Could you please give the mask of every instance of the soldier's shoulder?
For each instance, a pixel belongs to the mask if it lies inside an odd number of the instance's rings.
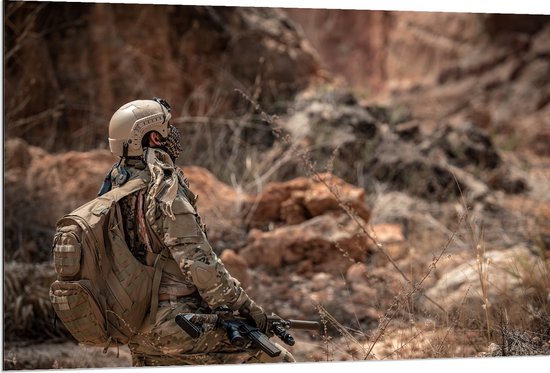
[[[187,213],[194,214],[196,213],[196,211],[192,204],[188,199],[183,193],[178,193],[177,197],[174,200],[172,204],[172,210],[174,214],[183,214]]]

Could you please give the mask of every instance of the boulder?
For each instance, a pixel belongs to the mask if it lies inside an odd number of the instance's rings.
[[[248,193],[235,189],[219,180],[215,175],[205,168],[193,166],[181,167],[190,183],[190,188],[194,194],[198,196],[197,206],[197,210],[201,216],[203,222],[207,227],[208,236],[216,251],[219,252],[228,247],[236,245],[243,240],[246,234],[242,227],[242,222],[243,210],[252,198]]]
[[[276,272],[291,267],[298,272],[319,271],[334,273],[344,270],[354,261],[364,261],[371,247],[366,234],[370,211],[365,202],[365,191],[349,184],[329,173],[323,173],[311,178],[300,177],[289,181],[269,184],[257,197],[250,200],[250,211],[246,219],[251,229],[244,247],[238,249],[240,254],[246,257],[251,267],[264,267]]]
[[[343,212],[347,207],[364,221],[368,221],[370,217],[370,212],[365,203],[365,191],[361,188],[356,187],[329,173],[324,173],[311,178],[300,177],[286,182],[269,183],[258,196],[249,200],[247,220],[252,228],[264,228],[272,224],[285,224],[289,225],[298,224],[317,216],[330,212]]]
[[[454,266],[449,266],[434,285],[425,292],[428,297],[446,310],[445,317],[452,316],[460,316],[466,323],[485,320],[488,314],[491,319],[499,315],[507,314],[510,319],[521,320],[525,312],[523,307],[537,299],[545,299],[549,296],[548,289],[544,289],[545,263],[523,244],[508,249],[488,251],[474,259],[464,262],[460,255]],[[441,310],[423,297],[420,301],[420,306],[428,313],[441,315]]]
[[[440,126],[431,136],[431,149],[436,148],[444,151],[452,163],[458,167],[474,166],[479,169],[494,169],[503,162],[487,132],[468,124],[454,127],[449,125]]]
[[[242,256],[238,254],[233,250],[229,249],[226,249],[221,253],[220,258],[226,268],[231,275],[238,280],[245,289],[250,285],[250,275],[248,271],[248,265],[246,259]]]
[[[281,223],[287,219],[299,222],[305,220],[305,211],[297,210],[298,203],[303,192],[311,182],[305,178],[299,178],[286,182],[276,182],[266,185],[261,192],[249,202],[248,211],[246,220],[251,227],[263,227],[273,222],[277,222]],[[296,210],[293,214],[291,210]]]
[[[259,267],[276,272],[293,270],[299,273],[323,271],[330,273],[339,273],[347,268],[353,261],[364,261],[371,247],[366,236],[359,226],[345,214],[339,213],[326,213],[326,214],[314,217],[299,224],[281,226],[269,231],[263,231],[256,229],[250,231],[246,245],[238,251],[246,259],[251,267]],[[361,224],[366,224],[363,220]]]
[[[382,223],[378,224],[373,224],[369,226],[368,232],[376,241],[382,245],[385,251],[392,260],[396,261],[405,258],[409,251],[409,246],[405,238],[404,230],[402,224],[396,223]]]
[[[416,145],[408,142],[404,142],[392,137],[387,137],[384,141],[380,142],[373,152],[372,156],[366,161],[365,166],[369,176],[388,184],[393,190],[406,190],[409,194],[429,200],[442,202],[456,199],[460,194],[452,173],[446,166],[444,161],[424,156]]]

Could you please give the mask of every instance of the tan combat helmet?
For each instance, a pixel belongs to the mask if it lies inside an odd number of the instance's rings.
[[[142,139],[145,134],[151,131],[157,131],[164,138],[168,137],[169,131],[168,125],[171,117],[169,104],[164,99],[155,98],[151,100],[136,100],[128,103],[119,108],[113,115],[109,124],[109,144],[112,154],[118,157],[139,156],[143,155]]]

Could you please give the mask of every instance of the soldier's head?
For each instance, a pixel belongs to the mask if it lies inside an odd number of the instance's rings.
[[[145,147],[158,147],[167,151],[174,161],[178,156],[181,150],[181,146],[177,129],[169,123],[171,118],[170,109],[170,105],[164,100],[159,98],[155,98],[151,100],[135,100],[124,105],[117,110],[112,117],[109,124],[109,143],[110,149],[113,155],[126,158],[131,157],[139,157],[143,156]]]

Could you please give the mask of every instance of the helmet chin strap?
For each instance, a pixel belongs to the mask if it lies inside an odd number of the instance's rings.
[[[123,145],[123,153],[122,157],[125,158],[129,157],[128,156],[128,143],[124,142]]]

